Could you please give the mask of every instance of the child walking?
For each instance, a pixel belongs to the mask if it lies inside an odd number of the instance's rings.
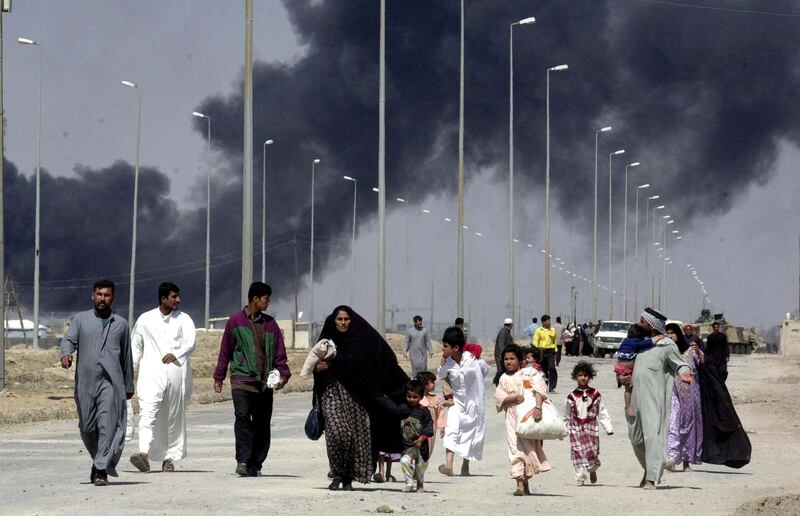
[[[500,377],[495,393],[496,408],[498,412],[505,411],[505,422],[511,478],[516,481],[516,489],[512,495],[517,496],[530,495],[529,479],[536,474],[551,469],[543,452],[541,441],[524,438],[516,434],[517,405],[524,401],[524,391],[533,390],[536,400],[533,416],[536,420],[541,419],[541,407],[546,399],[547,387],[541,374],[525,375],[523,370],[532,368],[521,368],[524,353],[518,345],[513,344],[506,347],[503,353],[503,363],[506,372]]]
[[[620,376],[628,375],[632,374],[635,360],[637,354],[653,346],[655,342],[650,338],[645,338],[642,328],[635,324],[629,328],[627,336],[621,343],[617,355],[617,361],[614,368],[616,374]],[[625,412],[630,417],[634,417],[635,413],[631,405],[632,385],[625,386],[624,398]]]
[[[571,450],[570,457],[576,472],[576,484],[582,487],[588,478],[592,484],[597,482],[597,470],[601,464],[599,458],[599,432],[598,421],[608,435],[613,434],[613,429],[609,415],[600,392],[589,386],[590,380],[595,377],[596,373],[592,365],[582,360],[574,368],[571,376],[577,383],[577,387],[567,395],[563,418],[567,420]]]
[[[485,430],[484,379],[489,375],[490,369],[487,363],[464,349],[465,337],[461,329],[454,326],[445,331],[442,340],[442,359],[436,376],[441,380],[448,379],[453,391],[453,406],[448,409],[443,443],[446,450],[446,463],[439,466],[439,472],[447,476],[453,476],[453,464],[455,453],[463,458],[461,469],[461,476],[470,476],[469,461],[480,460],[482,456]]]
[[[429,409],[433,423],[433,435],[429,441],[430,454],[432,457],[437,437],[443,437],[446,420],[446,410],[444,406],[444,401],[435,393],[436,381],[436,375],[428,371],[424,371],[417,374],[415,379],[421,382],[424,387],[424,395],[419,404]]]
[[[424,488],[424,475],[430,455],[429,441],[433,434],[433,424],[429,409],[421,405],[421,401],[424,396],[424,386],[419,380],[412,380],[405,385],[407,404],[400,405],[399,410],[401,421],[401,430],[404,449],[400,461],[405,480],[405,486],[402,492],[412,492],[414,488],[414,482],[416,479],[416,492],[422,492]]]

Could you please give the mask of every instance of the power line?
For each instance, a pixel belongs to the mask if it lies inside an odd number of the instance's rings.
[[[761,11],[749,9],[740,9],[714,6],[690,4],[666,0],[635,0],[640,2],[695,9],[716,11],[737,14],[742,14],[777,17],[800,18],[800,13],[785,13],[765,11]]]

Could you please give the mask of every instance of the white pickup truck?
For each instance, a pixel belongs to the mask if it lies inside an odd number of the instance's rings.
[[[633,323],[624,321],[603,321],[595,334],[594,341],[594,349],[593,356],[596,358],[602,358],[607,354],[613,358],[614,354],[618,351],[622,340],[627,337],[628,330]]]

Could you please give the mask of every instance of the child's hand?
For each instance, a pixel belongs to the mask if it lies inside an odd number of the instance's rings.
[[[421,436],[414,442],[414,446],[418,448],[421,448],[421,446],[424,440],[424,436]]]

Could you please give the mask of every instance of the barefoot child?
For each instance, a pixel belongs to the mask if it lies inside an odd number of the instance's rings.
[[[417,374],[416,379],[422,383],[424,387],[424,395],[420,403],[423,406],[428,408],[431,414],[433,425],[433,435],[430,440],[429,446],[430,450],[429,452],[432,457],[437,436],[442,437],[444,432],[444,428],[446,423],[446,413],[443,400],[435,392],[436,375],[428,371],[424,371]]]
[[[622,376],[632,374],[635,358],[638,353],[652,347],[654,341],[650,338],[644,338],[644,334],[639,326],[635,324],[629,328],[627,338],[623,340],[618,351],[617,358],[614,369],[616,374]],[[633,417],[635,416],[631,403],[632,386],[628,384],[625,388],[624,399],[625,411],[628,416]]]
[[[450,327],[444,333],[442,340],[442,359],[436,376],[441,380],[448,379],[453,391],[453,406],[448,409],[445,432],[443,443],[446,450],[446,463],[439,467],[439,472],[449,477],[453,475],[453,464],[455,453],[463,458],[461,476],[469,476],[469,460],[481,460],[484,440],[485,424],[484,391],[484,378],[489,375],[490,369],[484,360],[477,358],[464,349],[465,339],[463,331],[457,327]]]
[[[429,440],[433,435],[433,424],[429,409],[421,405],[420,402],[424,395],[424,389],[422,383],[416,379],[406,383],[406,396],[407,404],[400,405],[399,412],[401,419],[401,430],[404,449],[400,461],[405,480],[405,486],[402,492],[412,492],[414,488],[414,482],[416,479],[416,492],[422,492],[424,487],[424,475],[429,457]]]
[[[589,386],[589,382],[597,374],[591,364],[581,361],[573,368],[572,377],[577,383],[577,387],[567,395],[564,412],[564,418],[567,422],[571,449],[570,457],[576,472],[576,482],[578,486],[583,486],[588,477],[592,484],[596,483],[597,479],[596,469],[600,467],[599,452],[599,434],[598,421],[608,435],[614,434],[609,415],[600,392]]]
[[[524,393],[526,389],[532,389],[536,398],[536,405],[533,416],[536,421],[542,417],[541,408],[546,398],[547,387],[541,375],[537,374],[529,378],[523,375],[523,371],[520,367],[522,359],[522,350],[516,343],[506,347],[503,353],[503,364],[506,371],[499,379],[495,394],[496,407],[498,412],[505,411],[505,420],[506,434],[510,464],[510,477],[516,481],[516,489],[512,495],[519,496],[531,494],[529,486],[529,479],[534,475],[542,471],[542,460],[546,463],[546,459],[541,448],[541,441],[526,439],[516,434],[517,405],[524,401]]]

